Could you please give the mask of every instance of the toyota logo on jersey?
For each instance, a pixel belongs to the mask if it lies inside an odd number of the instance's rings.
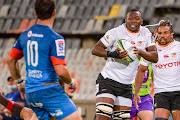
[[[176,67],[180,65],[180,62],[171,62],[169,63],[161,64],[155,65],[155,67],[161,69],[165,68]]]

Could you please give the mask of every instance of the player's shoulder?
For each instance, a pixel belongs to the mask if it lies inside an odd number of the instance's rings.
[[[152,34],[149,29],[143,26],[140,26],[141,32],[142,34],[147,35],[152,35]]]
[[[56,32],[52,29],[50,29],[49,34],[48,34],[50,38],[51,36],[51,40],[54,41],[59,39],[64,40],[64,37],[58,33]]]
[[[180,42],[175,40],[174,39],[174,43],[178,46],[180,47]]]
[[[119,25],[119,26],[111,29],[107,31],[109,33],[114,36],[118,35],[120,31],[122,31],[124,27],[123,25]]]

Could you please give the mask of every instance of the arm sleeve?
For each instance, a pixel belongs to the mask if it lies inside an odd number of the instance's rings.
[[[140,64],[146,66],[148,66],[152,63],[148,61],[143,58],[142,59],[142,60]]]
[[[23,51],[21,46],[20,43],[20,39],[18,39],[14,46],[11,50],[9,54],[9,56],[10,56],[15,59],[17,59],[17,60],[22,58],[24,55],[23,56]]]
[[[65,56],[65,43],[64,39],[56,39],[58,40],[53,41],[51,45],[50,56],[53,66],[55,65],[62,64],[66,65]]]
[[[111,31],[107,31],[104,36],[100,39],[101,41],[107,48],[113,45],[115,41],[114,35],[113,35]]]

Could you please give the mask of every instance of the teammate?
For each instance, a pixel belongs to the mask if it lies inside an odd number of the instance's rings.
[[[140,96],[142,101],[140,102],[142,103],[138,103],[139,108],[138,111],[134,105],[133,101],[132,100],[132,105],[130,115],[131,115],[130,118],[134,118],[136,115],[142,120],[152,120],[153,118],[153,99],[150,94],[150,82],[152,79],[152,69],[151,64],[146,71],[145,71],[143,83],[141,86],[139,93],[139,97]],[[135,88],[135,81],[132,86],[133,88],[133,96],[134,98]],[[142,58],[140,61],[141,63]]]
[[[31,109],[24,107],[20,105],[15,102],[11,101],[6,98],[1,94],[0,95],[0,104],[1,104],[9,110],[12,114],[25,120],[39,120],[36,115]]]
[[[154,104],[155,110],[155,120],[168,120],[171,112],[174,120],[180,120],[180,68],[180,42],[173,40],[173,29],[171,23],[167,21],[161,23],[158,27],[158,35],[156,44],[158,52],[158,55],[159,59],[157,63],[152,63],[152,67],[154,75],[153,79],[154,79],[155,102]],[[149,61],[143,60],[141,63],[139,70],[136,77],[134,103],[137,109],[138,109],[137,101],[141,101],[138,95],[139,90],[143,80],[143,76],[146,70],[148,65],[151,64]]]
[[[133,10],[128,11],[125,21],[125,23],[116,28],[114,28],[106,32],[104,36],[99,40],[92,50],[92,54],[98,56],[103,57],[107,57],[107,61],[105,66],[99,75],[96,82],[96,120],[109,120],[112,114],[114,120],[130,117],[130,112],[132,101],[132,84],[134,81],[138,66],[139,61],[137,58],[134,62],[127,64],[116,62],[114,58],[121,59],[126,59],[127,51],[119,51],[121,50],[116,48],[117,41],[121,39],[125,39],[130,42],[135,46],[134,50],[136,54],[141,56],[148,60],[153,62],[157,62],[158,60],[156,49],[152,35],[147,28],[141,26],[142,22],[143,22],[140,11],[135,9],[131,9]]]
[[[8,63],[11,75],[15,79],[23,97],[24,88],[25,86],[26,97],[27,101],[32,109],[36,114],[40,120],[49,120],[50,117],[54,117],[58,119],[67,120],[82,120],[74,104],[65,92],[63,88],[59,84],[59,79],[60,79],[71,86],[74,90],[76,87],[76,82],[72,80],[69,74],[68,70],[66,66],[65,55],[65,42],[63,37],[55,32],[52,28],[56,12],[54,2],[53,0],[36,0],[35,5],[35,13],[38,19],[36,24],[29,29],[23,32],[18,39],[16,43],[12,49],[9,55]],[[22,79],[19,69],[16,65],[17,61],[24,56],[25,58],[27,75],[26,76],[26,88],[25,85],[25,80]]]

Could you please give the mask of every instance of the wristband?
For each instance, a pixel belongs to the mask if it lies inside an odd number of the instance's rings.
[[[69,85],[72,86],[73,86],[75,81],[76,80],[72,78],[71,84],[70,82]]]
[[[15,81],[17,84],[17,86],[21,86],[25,84],[25,80],[24,79],[20,77],[19,79],[15,80]]]
[[[107,51],[107,57],[118,58],[120,59],[120,55],[119,57],[120,53],[119,51],[112,51],[114,52]]]
[[[11,112],[11,111],[13,107],[16,103],[17,102],[9,101],[6,107],[10,112]]]

